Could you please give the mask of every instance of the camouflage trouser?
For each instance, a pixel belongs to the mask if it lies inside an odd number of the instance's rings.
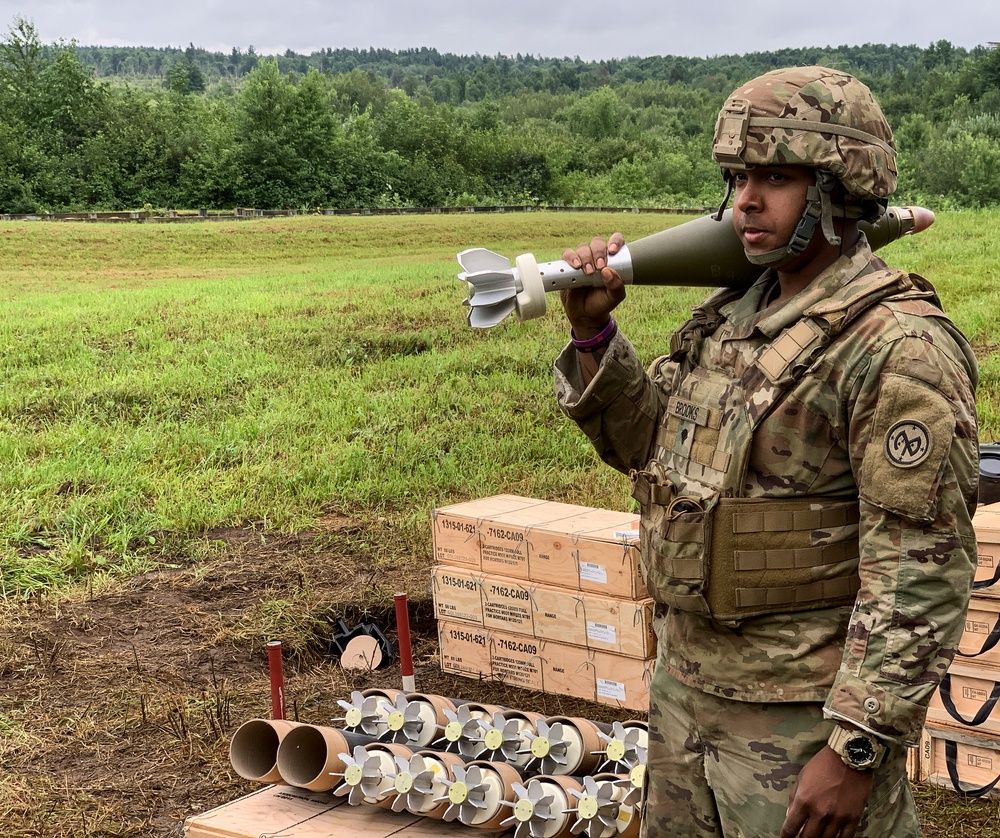
[[[823,719],[821,704],[801,702],[758,704],[728,700],[687,687],[657,667],[650,690],[649,739],[646,798],[642,838],[766,838],[780,834],[792,785],[801,768],[825,743],[834,723]],[[920,827],[905,768],[905,749],[897,746],[875,774],[872,795],[856,836],[860,838],[920,838]]]

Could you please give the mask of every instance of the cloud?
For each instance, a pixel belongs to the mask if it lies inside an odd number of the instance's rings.
[[[593,60],[656,55],[713,56],[800,47],[859,46],[868,43],[929,45],[943,39],[964,48],[986,45],[985,37],[1000,37],[1000,3],[950,2],[947,16],[942,15],[940,0],[915,0],[865,15],[843,5],[793,9],[783,0],[760,0],[752,5],[734,0],[717,0],[712,5],[646,0],[543,2],[536,0],[344,0],[334,3],[311,0],[220,2],[216,0],[184,0],[139,6],[125,0],[36,0],[0,1],[0,27],[7,28],[18,14],[33,21],[44,43],[74,39],[81,45],[116,46],[186,47],[190,43],[215,52],[253,46],[259,53],[310,52],[326,47],[404,49],[430,47],[444,53],[579,58]]]

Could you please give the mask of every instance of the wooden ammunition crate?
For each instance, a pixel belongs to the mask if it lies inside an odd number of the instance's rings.
[[[973,523],[976,533],[978,547],[977,552],[977,568],[974,591],[979,596],[1000,598],[1000,502],[979,508],[973,518]]]
[[[928,706],[927,719],[929,723],[960,729],[964,728],[971,732],[979,735],[1000,737],[1000,673],[956,662],[952,665],[941,686],[932,697]]]
[[[992,736],[982,736],[929,723],[925,726],[925,735],[929,740],[927,751],[929,755],[924,778],[928,782],[972,796],[997,796],[1000,791],[1000,740]]]
[[[648,711],[648,692],[655,659],[642,660],[506,632],[493,631],[458,621],[438,621],[441,666],[443,671],[477,679],[492,679],[532,690],[582,698],[595,702],[644,712]]]
[[[961,637],[955,662],[961,665],[974,667],[991,673],[1000,671],[1000,599],[992,597],[982,596],[977,593],[972,595],[966,617],[964,630]]]
[[[640,600],[610,597],[559,587],[477,572],[447,565],[437,565],[432,570],[432,587],[436,618],[444,620],[460,620],[486,629],[503,631],[644,659],[655,657],[656,643],[652,624],[653,602],[649,597]]]
[[[634,514],[507,495],[500,495],[435,509],[432,518],[435,562],[507,577],[616,597],[641,598],[647,595],[639,566],[639,518]]]
[[[922,782],[926,781],[930,769],[932,752],[930,735],[925,728],[922,732],[919,746],[915,748],[908,748],[906,754],[906,766],[907,776],[912,783]]]

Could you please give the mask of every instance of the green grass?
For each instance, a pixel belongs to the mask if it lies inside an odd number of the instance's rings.
[[[357,218],[323,217],[215,223],[147,225],[19,222],[0,223],[0,359],[0,564],[3,595],[24,594],[97,573],[133,574],[161,556],[182,554],[211,528],[256,522],[292,533],[331,509],[357,518],[389,514],[414,542],[428,534],[430,509],[454,500],[506,492],[615,507],[629,503],[624,479],[599,464],[583,436],[557,410],[552,393],[551,362],[566,339],[565,319],[558,310],[530,323],[507,322],[487,332],[467,328],[455,254],[468,246],[485,246],[510,256],[531,250],[541,260],[557,258],[563,245],[618,229],[633,239],[686,219],[652,214],[531,214]],[[1000,331],[997,274],[1000,213],[943,214],[929,233],[887,247],[888,261],[934,280],[950,314],[974,342],[981,362],[980,415],[984,440],[1000,437]],[[643,288],[632,291],[618,318],[645,358],[664,350],[670,332],[705,291],[691,288]]]

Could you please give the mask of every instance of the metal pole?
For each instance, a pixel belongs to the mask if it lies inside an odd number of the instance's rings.
[[[401,668],[403,692],[412,692],[416,689],[413,671],[412,652],[407,603],[407,594],[398,592],[394,597],[398,636],[399,655]]]
[[[271,693],[272,719],[285,720],[285,699],[282,654],[282,646],[281,641],[268,641],[267,646]]]

